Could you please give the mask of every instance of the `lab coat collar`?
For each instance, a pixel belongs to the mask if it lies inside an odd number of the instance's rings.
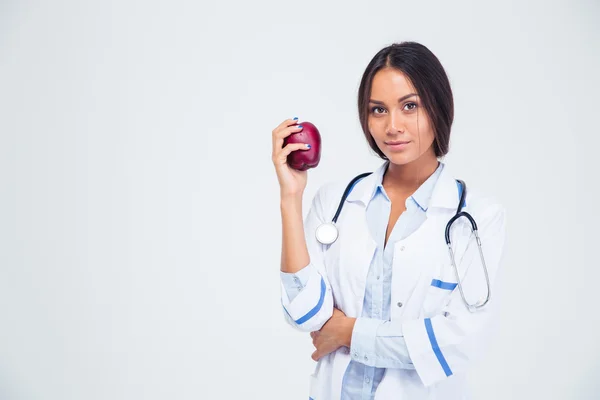
[[[432,193],[427,210],[434,208],[456,208],[458,201],[458,191],[456,182],[447,164],[442,163],[441,170]],[[360,180],[354,187],[348,196],[346,201],[353,202],[360,202],[366,207],[376,190],[387,168],[389,161],[386,160],[370,175]]]
[[[436,182],[445,166],[441,161],[438,166],[432,175],[426,179],[426,181],[413,193],[411,197],[414,201],[422,210],[426,212],[429,206],[433,190],[435,187]]]

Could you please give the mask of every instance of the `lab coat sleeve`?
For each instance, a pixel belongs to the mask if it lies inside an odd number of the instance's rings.
[[[424,318],[403,322],[403,332],[410,357],[421,380],[425,386],[430,386],[455,374],[464,373],[468,367],[481,352],[486,336],[485,330],[493,315],[495,282],[495,277],[504,252],[506,224],[505,211],[499,204],[487,208],[482,217],[476,217],[484,255],[489,275],[492,295],[486,306],[472,313],[465,306],[458,288],[454,289],[448,300],[440,313],[430,318]],[[487,291],[484,272],[481,263],[476,241],[472,234],[464,255],[458,265],[459,271],[465,271],[462,280],[465,296],[470,303],[474,303],[476,299],[485,298]]]
[[[388,321],[361,317],[356,319],[352,334],[350,353],[353,360],[371,367],[383,368],[415,369],[410,358],[404,337],[402,331],[402,321]]]
[[[310,262],[305,268],[309,268],[308,271],[300,270],[300,275],[305,275],[306,283],[297,293],[288,294],[284,283],[285,278],[281,280],[281,300],[286,321],[295,328],[304,332],[318,331],[333,314],[333,298],[331,288],[327,276],[324,263],[324,246],[316,240],[315,233],[317,227],[325,221],[324,213],[325,193],[328,185],[324,185],[317,192],[314,197],[310,208],[304,220],[304,226],[305,238],[309,254]]]
[[[289,301],[292,301],[301,291],[306,285],[313,271],[312,265],[308,265],[308,266],[295,273],[280,272],[280,277],[285,291],[288,297]]]

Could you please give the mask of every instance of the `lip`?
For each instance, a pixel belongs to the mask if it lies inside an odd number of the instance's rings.
[[[402,150],[407,147],[407,145],[411,143],[411,141],[388,141],[390,142],[385,142],[386,146],[392,150]]]

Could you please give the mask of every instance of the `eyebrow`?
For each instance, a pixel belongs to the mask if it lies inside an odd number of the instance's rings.
[[[398,102],[401,102],[413,96],[417,96],[417,94],[415,93],[411,93],[399,98]],[[372,99],[371,99],[368,101],[375,104],[379,104],[384,105],[384,102]]]

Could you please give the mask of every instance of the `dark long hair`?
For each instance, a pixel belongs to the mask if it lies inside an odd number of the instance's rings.
[[[393,68],[398,70],[406,76],[415,88],[432,125],[435,137],[433,145],[436,157],[442,157],[448,153],[451,127],[454,115],[454,106],[451,86],[445,71],[437,57],[424,45],[414,42],[395,43],[380,50],[369,63],[361,79],[358,96],[358,105],[359,117],[364,134],[371,148],[383,159],[388,159],[378,147],[368,128],[369,102],[373,78],[378,71],[384,68]]]

